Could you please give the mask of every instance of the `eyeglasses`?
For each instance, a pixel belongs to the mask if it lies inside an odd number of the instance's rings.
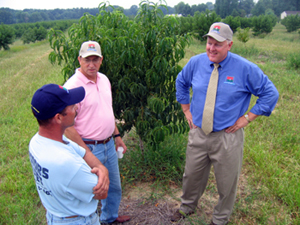
[[[100,62],[101,58],[99,57],[91,59],[87,58],[83,58],[84,63],[89,64],[91,63],[96,64]]]

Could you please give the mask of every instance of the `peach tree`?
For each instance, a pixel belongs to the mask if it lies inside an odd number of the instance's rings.
[[[137,16],[132,20],[113,7],[101,2],[99,6],[99,14],[95,16],[85,14],[77,23],[72,25],[68,31],[68,35],[52,29],[48,34],[52,51],[49,56],[50,62],[64,65],[62,73],[67,80],[79,65],[77,58],[82,41],[95,40],[100,44],[104,58],[100,71],[108,76],[111,82],[113,97],[113,105],[115,116],[120,122],[118,126],[121,133],[127,132],[134,128],[140,139],[141,143],[145,142],[150,143],[154,147],[164,140],[165,136],[175,133],[183,133],[188,130],[188,126],[184,119],[180,104],[176,102],[175,91],[175,80],[181,68],[178,64],[184,56],[184,50],[188,43],[189,37],[185,35],[180,35],[180,25],[175,17],[165,17],[157,4],[146,1],[141,1]]]

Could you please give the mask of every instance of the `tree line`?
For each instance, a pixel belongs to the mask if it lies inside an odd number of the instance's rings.
[[[252,30],[252,34],[255,36],[264,35],[270,33],[278,20],[278,17],[274,14],[268,14],[250,17],[250,18],[238,16],[234,17],[230,15],[223,19],[213,11],[207,9],[204,13],[196,12],[193,17],[189,15],[186,17],[176,17],[176,19],[180,25],[177,31],[178,34],[183,35],[188,33],[197,39],[203,41],[203,36],[209,28],[210,24],[216,21],[222,21],[230,25],[233,31],[236,32],[238,28]],[[1,23],[0,28],[0,49],[9,50],[9,45],[13,43],[15,39],[21,39],[25,45],[30,43],[43,40],[47,38],[48,29],[58,30],[64,32],[73,24],[77,24],[78,20],[61,20],[59,21],[46,21],[34,23],[26,23],[6,25]],[[291,15],[280,21],[286,28],[288,33],[289,32],[295,31],[300,28],[300,15]],[[84,15],[91,15],[87,13]]]
[[[183,1],[172,7],[167,6],[158,8],[165,14],[180,14],[184,16],[193,16],[197,12],[205,12],[207,9],[212,11],[213,9],[219,15],[224,18],[230,15],[243,17],[252,15],[257,16],[265,14],[266,12],[273,13],[278,17],[284,11],[300,11],[300,0],[260,0],[256,3],[252,0],[216,0],[215,3],[209,2],[191,6]],[[62,9],[45,10],[35,9],[14,10],[9,8],[0,8],[0,24],[31,23],[54,20],[66,20],[79,19],[86,13],[95,16],[99,13],[99,8],[84,8]],[[132,18],[137,15],[139,8],[137,5],[133,5],[128,9],[115,5],[113,7],[123,12],[127,16]],[[114,9],[110,8],[111,12]]]
[[[16,39],[21,39],[24,44],[34,43],[34,42],[43,40],[47,38],[47,34],[49,29],[59,30],[63,32],[67,30],[71,25],[78,22],[78,20],[59,20],[57,21],[47,21],[32,23],[23,23],[7,25],[2,23],[0,26],[0,49],[8,50],[10,49],[9,45],[13,43]]]
[[[99,13],[99,8],[84,8],[62,9],[44,10],[36,9],[32,9],[16,10],[8,8],[0,8],[0,23],[8,24],[23,23],[32,23],[44,21],[63,20],[68,20],[79,19],[86,13],[95,16]],[[107,9],[111,11],[115,8],[123,12],[126,16],[133,17],[137,14],[138,6],[132,5],[129,9],[125,9],[119,6],[115,5]],[[174,8],[170,7],[165,8],[161,7],[161,10],[166,14],[171,14],[175,13]]]

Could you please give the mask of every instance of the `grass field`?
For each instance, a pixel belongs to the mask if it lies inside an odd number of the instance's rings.
[[[278,103],[271,117],[260,117],[244,129],[246,136],[245,140],[243,174],[241,179],[247,184],[240,189],[230,224],[300,224],[299,214],[300,202],[300,138],[299,134],[300,114],[300,71],[288,66],[286,60],[291,54],[300,52],[300,37],[298,32],[287,33],[282,25],[278,24],[271,34],[262,39],[252,37],[245,45],[235,39],[232,51],[237,53],[258,64],[274,83],[280,94]],[[50,64],[47,57],[51,50],[47,41],[26,45],[19,41],[13,44],[10,51],[0,51],[0,92],[1,96],[0,105],[0,133],[1,137],[0,146],[1,151],[0,160],[0,224],[45,224],[45,211],[40,202],[36,189],[28,156],[28,144],[32,136],[37,132],[38,126],[30,111],[30,103],[32,95],[36,89],[47,83],[63,83],[60,66]],[[176,135],[171,137],[162,144],[160,150],[153,154],[149,153],[140,158],[136,135],[131,131],[124,140],[130,148],[129,154],[120,161],[120,166],[123,188],[128,188],[141,179],[137,174],[144,174],[143,181],[163,184],[161,190],[168,192],[168,185],[171,181],[179,186],[183,170],[174,172],[173,168],[183,167],[187,135]],[[195,41],[186,50],[186,57],[181,62],[181,66],[185,64],[191,56],[205,51],[205,44]],[[208,185],[207,189],[208,197],[216,192],[214,185]],[[158,168],[171,168],[164,171]],[[173,165],[169,162],[177,163],[181,165]],[[252,106],[256,99],[252,98]],[[173,152],[167,156],[166,152]],[[192,224],[201,224],[194,221]],[[148,162],[152,162],[152,166]]]

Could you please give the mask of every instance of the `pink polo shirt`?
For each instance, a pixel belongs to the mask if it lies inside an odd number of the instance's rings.
[[[98,73],[97,76],[97,83],[94,82],[85,77],[77,68],[75,74],[63,85],[68,89],[83,86],[86,93],[85,97],[82,102],[78,103],[77,117],[75,119],[75,128],[81,137],[94,140],[103,140],[109,137],[113,134],[115,127],[115,121],[112,104],[112,100],[111,85],[109,79],[104,74]]]

